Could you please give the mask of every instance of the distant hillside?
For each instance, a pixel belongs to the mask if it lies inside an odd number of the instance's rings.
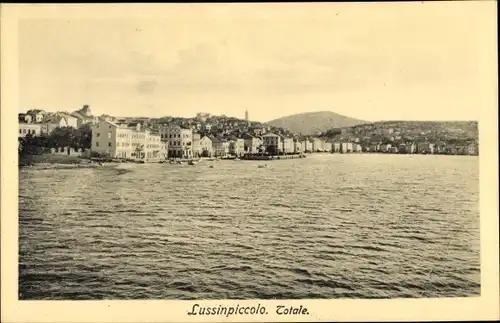
[[[369,122],[348,117],[329,111],[321,111],[319,112],[305,113],[297,114],[280,118],[267,122],[266,124],[276,127],[283,128],[295,133],[299,133],[307,135],[314,135],[319,132],[324,132],[334,128],[348,127],[360,124],[365,124]]]
[[[478,121],[383,121],[367,124],[363,124],[341,129],[332,129],[322,134],[326,138],[340,140],[354,140],[357,138],[362,144],[368,144],[378,142],[395,144],[413,142],[422,142],[427,141],[437,143],[460,144],[474,142],[478,141]]]

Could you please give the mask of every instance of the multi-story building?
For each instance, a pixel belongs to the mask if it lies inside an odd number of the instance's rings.
[[[307,152],[313,152],[313,141],[311,139],[307,139],[303,142],[305,143],[304,147],[305,145],[304,151]]]
[[[207,136],[203,136],[200,140],[200,147],[201,155],[199,156],[206,157],[211,157],[213,156],[213,152],[212,139],[211,139]]]
[[[19,132],[18,137],[25,137],[28,135],[35,136],[39,136],[41,133],[41,125],[39,124],[25,123],[20,122],[19,125]]]
[[[318,152],[323,151],[323,141],[321,139],[317,138],[313,138],[313,147],[312,149],[314,152]]]
[[[201,135],[197,132],[193,132],[193,156],[197,158],[200,157],[201,157],[201,147],[200,143],[201,139]]]
[[[192,129],[186,127],[182,127],[178,125],[170,125],[161,129],[160,132],[161,137],[163,140],[168,142],[168,158],[193,158],[193,133]]]
[[[324,142],[324,148],[323,146],[324,151],[329,152],[331,152],[333,147],[331,142]]]
[[[332,151],[337,153],[340,152],[341,152],[341,143],[337,142],[334,142],[332,145]]]
[[[244,144],[244,148],[245,152],[250,153],[258,153],[258,149],[261,144],[261,140],[257,137],[249,135],[250,134],[246,134],[244,135],[243,136]]]
[[[268,133],[262,137],[263,139],[263,144],[266,148],[266,151],[275,151],[276,153],[284,151],[283,150],[283,140],[281,136],[273,133]]]
[[[234,156],[242,156],[245,152],[244,139],[243,139],[237,138],[239,139],[231,140],[229,142],[229,154],[233,155]]]
[[[289,138],[285,137],[283,139],[283,152],[287,154],[294,153],[295,149],[294,141],[293,138]]]
[[[347,143],[341,143],[340,146],[340,152],[345,153],[349,153],[353,151],[353,144],[349,142],[345,142]]]
[[[229,144],[226,139],[217,138],[213,138],[212,141],[212,147],[213,153],[215,157],[224,157],[228,155],[229,153]]]
[[[301,152],[304,152],[302,153],[306,152],[306,140],[301,140],[300,142],[300,146]]]
[[[139,160],[147,162],[152,162],[164,160],[167,154],[167,143],[161,141],[160,135],[151,133],[149,130],[141,130],[140,124],[134,127],[130,127],[124,124],[119,125],[109,121],[102,121],[92,126],[92,146],[91,150],[96,153],[114,158],[131,159]]]
[[[303,146],[301,141],[297,140],[295,140],[294,143],[294,153],[302,153],[303,151]]]

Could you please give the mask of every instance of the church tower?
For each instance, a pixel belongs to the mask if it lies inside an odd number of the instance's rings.
[[[245,113],[245,120],[248,122],[249,121],[248,110],[246,110]]]

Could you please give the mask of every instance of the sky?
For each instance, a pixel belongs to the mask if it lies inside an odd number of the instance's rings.
[[[144,15],[114,14],[101,10],[99,15],[74,16],[61,14],[21,20],[18,25],[19,85],[19,110],[74,111],[88,103],[94,114],[108,114],[116,116],[194,116],[198,111],[244,118],[247,109],[251,120],[265,122],[279,117],[303,112],[330,111],[367,121],[390,120],[478,120],[478,105],[481,101],[481,79],[485,69],[484,52],[492,39],[484,38],[484,21],[491,16],[491,2],[407,2],[403,3],[351,3],[209,4],[164,4],[154,10],[138,7]]]

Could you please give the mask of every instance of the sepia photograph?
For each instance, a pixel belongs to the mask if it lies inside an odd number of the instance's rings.
[[[2,147],[2,192],[15,189],[11,207],[17,215],[15,222],[15,301],[181,301],[179,320],[323,320],[305,300],[460,300],[477,302],[486,296],[485,273],[484,261],[499,259],[483,241],[485,222],[493,234],[487,243],[498,246],[498,195],[496,105],[496,39],[484,37],[495,34],[496,14],[486,14],[497,5],[491,1],[451,2],[370,3],[180,4],[140,5],[135,15],[108,4],[109,12],[95,5],[39,7],[40,15],[21,15],[15,22],[15,57],[8,58],[16,70],[14,104],[2,107],[17,118],[8,133],[2,129],[2,145],[17,132],[17,160],[8,171],[16,185],[4,181],[6,153]],[[491,187],[482,190],[483,176],[490,176]],[[483,167],[483,160],[490,160],[491,171]],[[498,272],[494,294],[498,302]]]

